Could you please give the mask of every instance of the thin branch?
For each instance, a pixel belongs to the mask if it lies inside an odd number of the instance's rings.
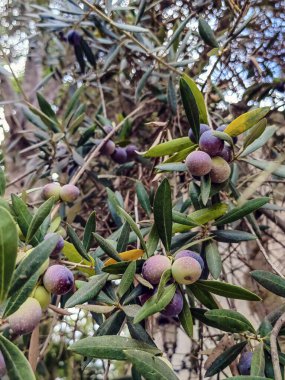
[[[277,338],[280,331],[282,327],[285,323],[285,313],[283,313],[279,319],[277,321],[271,333],[270,339],[271,353],[271,357],[273,366],[274,374],[274,379],[277,380],[282,380],[282,376],[280,367],[279,363],[279,359],[277,343]]]

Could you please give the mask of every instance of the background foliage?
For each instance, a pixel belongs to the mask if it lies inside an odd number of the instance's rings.
[[[0,54],[1,59],[0,78],[1,84],[0,107],[4,138],[0,153],[5,175],[0,172],[0,195],[10,202],[10,194],[21,193],[21,198],[11,197],[14,214],[26,204],[32,215],[39,215],[33,228],[28,224],[30,244],[37,246],[48,226],[42,223],[54,205],[45,205],[47,214],[36,214],[42,202],[38,193],[42,185],[52,180],[78,185],[82,194],[73,205],[57,204],[52,212],[54,231],[61,225],[69,236],[63,252],[78,281],[85,281],[87,275],[94,275],[89,255],[105,259],[104,252],[114,259],[119,251],[145,249],[153,253],[157,247],[156,231],[149,232],[155,220],[163,248],[173,253],[194,239],[200,252],[215,258],[210,266],[212,279],[191,288],[197,301],[192,314],[196,321],[191,348],[185,352],[186,338],[179,333],[178,322],[159,317],[149,331],[150,335],[158,334],[160,343],[180,378],[204,378],[205,353],[215,345],[219,357],[225,347],[230,347],[232,361],[244,349],[243,340],[235,345],[231,340],[236,332],[244,333],[244,322],[250,335],[261,322],[258,333],[262,338],[271,331],[283,308],[265,318],[281,301],[274,294],[283,297],[283,269],[280,265],[284,243],[283,235],[285,228],[283,220],[284,136],[284,14],[282,1],[153,1],[94,1],[49,1],[27,2],[2,0],[0,4],[1,17]],[[237,144],[242,158],[234,163],[232,171],[232,187],[220,191],[218,200],[231,208],[239,207],[236,218],[221,207],[207,204],[210,188],[204,185],[201,207],[195,207],[195,188],[182,162],[191,149],[187,135],[190,123],[209,122],[213,128],[230,122],[253,108],[270,107],[266,110],[267,128],[256,119],[251,125],[257,132],[244,134]],[[97,378],[127,376],[129,366],[113,361],[109,372],[109,361],[93,360],[81,375],[81,358],[66,349],[72,343],[96,331],[101,318],[92,320],[88,311],[72,312],[71,316],[65,315],[63,299],[60,313],[48,312],[41,327],[41,358],[37,372],[38,378]],[[103,125],[113,125],[113,140],[121,147],[134,143],[140,152],[148,152],[120,166],[100,152],[102,138],[106,138]],[[235,315],[237,325],[223,339],[207,326],[223,329],[227,323],[216,313],[221,304],[229,313],[231,309],[248,316],[249,322],[242,321],[240,315]],[[254,374],[274,378],[268,347],[269,342],[261,339],[262,348],[253,344],[257,357],[259,350],[266,364],[265,374],[262,365],[255,365]],[[252,300],[256,297],[247,291],[216,284],[213,279],[240,285],[262,296],[263,302],[246,303],[235,299]],[[96,236],[87,243],[86,223],[94,209],[96,213]],[[215,229],[215,240],[204,241],[213,220],[220,218],[216,225],[226,225],[225,229]],[[147,361],[149,353],[145,352],[142,358],[127,347],[126,358],[136,367],[136,360]],[[207,364],[209,377],[229,364],[221,357],[214,367]],[[127,246],[122,237],[120,250],[113,245],[120,233],[127,235],[132,230]],[[201,236],[190,231],[189,223],[206,225]],[[122,311],[107,309],[117,325],[122,321]],[[30,346],[28,337],[16,342],[26,354]],[[244,130],[248,119],[244,118],[234,125],[232,137],[237,128]],[[12,223],[10,215],[1,208],[1,223]],[[129,291],[126,275],[125,281],[117,293],[122,297]],[[187,326],[187,314],[180,322],[188,335],[192,335],[192,327]],[[72,42],[70,32],[75,30],[80,37],[78,43]],[[71,308],[85,299],[71,299],[66,302]],[[160,173],[164,160],[172,172]],[[161,195],[170,184],[172,190],[167,199]],[[114,359],[97,352],[93,356],[106,359]],[[107,276],[99,273],[103,288]],[[11,276],[14,264],[4,272]],[[234,363],[231,368],[232,375],[238,374]],[[0,338],[0,348],[4,347],[6,338]],[[119,273],[123,273],[127,267],[120,264]],[[271,293],[257,286],[258,281]],[[268,165],[268,160],[274,160],[278,164]],[[174,331],[175,339],[165,333]],[[101,260],[95,260],[98,272]],[[180,84],[183,73],[186,84]],[[191,220],[184,221],[189,211]],[[0,300],[8,290],[8,282]],[[171,229],[180,235],[171,236]],[[51,341],[48,351],[44,344]],[[195,82],[204,95],[198,93]],[[136,269],[142,264],[137,259]],[[278,358],[283,365],[283,354]],[[195,117],[195,102],[198,106]],[[253,279],[248,273],[253,270]]]

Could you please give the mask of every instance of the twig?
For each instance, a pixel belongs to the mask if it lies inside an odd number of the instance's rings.
[[[282,380],[282,376],[279,363],[279,359],[277,343],[277,338],[280,331],[282,327],[285,323],[285,313],[283,313],[279,319],[277,321],[271,333],[270,339],[271,353],[271,357],[273,366],[274,374],[274,379],[277,380]]]
[[[284,278],[283,274],[279,271],[277,267],[273,264],[271,260],[267,254],[261,242],[257,236],[256,241],[256,242],[259,248],[265,259],[270,266],[276,274],[277,274],[281,277]],[[245,221],[251,233],[255,233],[250,223],[245,219]]]
[[[103,12],[96,7],[95,5],[91,4],[86,0],[82,0],[82,2],[90,8],[105,21],[118,30],[133,42],[147,53],[147,55],[151,57],[160,64],[164,66],[173,72],[179,75],[183,75],[181,71],[175,68],[166,62],[161,58],[157,56],[153,53],[145,46],[130,33],[118,28],[118,25]]]

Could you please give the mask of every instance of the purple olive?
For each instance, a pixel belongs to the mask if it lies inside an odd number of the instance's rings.
[[[39,323],[41,319],[42,315],[42,310],[39,302],[34,298],[29,297],[16,311],[7,318],[9,325],[9,331],[13,337],[26,334],[32,332]]]
[[[207,153],[211,156],[215,156],[220,152],[221,152],[224,146],[224,141],[215,136],[214,136],[212,131],[205,131],[201,136],[199,140],[199,146],[201,150]]]
[[[253,355],[253,352],[248,351],[241,354],[240,361],[239,359],[238,369],[241,375],[250,375],[251,364]]]
[[[60,197],[62,201],[67,202],[73,202],[79,197],[80,193],[80,192],[79,188],[74,185],[70,184],[67,184],[63,186],[62,187],[60,190]]]
[[[101,153],[105,155],[111,156],[114,152],[116,148],[115,143],[111,140],[109,140],[105,142],[101,149]]]
[[[183,298],[181,292],[178,290],[177,290],[174,295],[171,301],[170,302],[161,313],[163,315],[169,317],[174,317],[178,315],[182,311],[183,305]]]
[[[137,156],[136,150],[137,152],[137,147],[135,145],[131,144],[126,147],[127,156],[127,160],[130,161],[134,160]]]
[[[226,144],[221,152],[216,155],[220,157],[221,157],[226,161],[229,163],[230,162],[233,160],[233,152],[230,146],[227,145]]]
[[[107,134],[109,134],[112,130],[113,132],[113,127],[108,125],[107,125],[103,127],[104,132]]]
[[[203,176],[209,173],[212,167],[212,162],[211,158],[207,153],[200,151],[194,151],[189,154],[186,158],[185,162],[187,169],[188,169],[192,176],[199,176],[197,177]]]
[[[57,244],[55,248],[50,255],[50,257],[55,259],[58,258],[59,255],[58,255],[62,250],[64,246],[64,240],[62,236],[56,233],[50,232],[45,235],[44,240],[46,240],[52,237],[53,236],[57,236],[59,239]]]
[[[116,147],[115,151],[114,152],[111,156],[113,160],[119,164],[122,164],[127,162],[127,154],[126,149],[120,147]]]
[[[199,135],[200,136],[205,132],[211,130],[211,129],[208,125],[204,124],[200,124],[200,128]],[[192,128],[190,128],[188,134],[189,137],[191,141],[194,141],[195,139],[194,134]]]
[[[50,292],[57,295],[62,295],[68,293],[73,287],[74,282],[74,278],[73,274],[69,269],[62,265],[57,264],[49,267],[45,273],[43,277],[43,283],[45,288]]]
[[[187,250],[182,250],[175,255],[175,259],[173,260],[176,260],[182,257],[191,257],[198,261],[203,271],[204,267],[205,266],[204,261],[200,255],[193,251]]]
[[[162,275],[164,271],[171,268],[171,263],[169,259],[165,256],[160,255],[156,255],[147,259],[144,263],[142,269],[142,274],[144,278],[152,284],[158,284]]]
[[[67,39],[70,44],[75,46],[79,46],[82,38],[81,38],[80,34],[76,31],[74,30],[70,30],[72,31],[69,31],[67,35]]]

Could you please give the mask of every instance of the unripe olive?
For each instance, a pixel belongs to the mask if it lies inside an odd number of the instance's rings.
[[[152,284],[158,284],[162,275],[164,271],[171,268],[171,263],[169,259],[165,256],[160,255],[156,255],[147,259],[143,265],[142,270],[143,277]]]
[[[197,260],[191,257],[181,257],[174,261],[172,265],[172,275],[176,282],[180,284],[191,284],[197,281],[200,277],[201,276],[202,270],[201,266]]]
[[[54,259],[58,258],[59,254],[62,250],[64,246],[64,240],[62,236],[56,233],[51,232],[47,234],[46,234],[44,238],[44,240],[46,240],[53,236],[55,236],[59,237],[59,238],[58,242],[56,246],[50,255],[50,257]]]
[[[42,190],[42,197],[47,200],[53,196],[54,196],[56,200],[59,200],[60,196],[60,192],[61,188],[60,184],[58,182],[54,182],[45,185]]]
[[[44,310],[46,310],[48,306],[51,302],[51,294],[42,286],[37,286],[32,295],[32,297],[36,299],[40,304],[41,308]]]
[[[5,361],[2,353],[0,350],[0,377],[4,376],[5,375],[7,371]]]
[[[36,299],[29,297],[20,307],[19,309],[7,318],[9,325],[9,331],[12,336],[17,336],[26,334],[32,332],[39,323],[41,319],[42,315],[42,311],[41,307],[39,303]]]
[[[63,237],[64,240],[67,236],[67,235],[66,231],[61,225],[56,231],[57,234]]]
[[[205,175],[209,173],[212,167],[212,161],[210,156],[206,153],[202,151],[194,151],[189,154],[186,158],[185,162],[186,166],[191,174],[191,175],[200,177]]]
[[[73,202],[79,197],[80,193],[80,192],[79,188],[74,185],[70,184],[67,184],[63,186],[62,187],[60,190],[60,197],[62,201],[67,202]]]
[[[175,255],[175,260],[176,260],[182,257],[191,257],[198,261],[203,271],[205,265],[204,261],[200,255],[193,251],[189,250],[183,250],[179,252]]]
[[[73,287],[74,281],[74,277],[72,272],[67,268],[65,266],[56,264],[49,267],[45,273],[43,277],[43,283],[45,288],[50,292],[57,295],[62,295],[68,293]]]
[[[226,181],[230,176],[231,170],[229,164],[221,157],[217,156],[212,158],[212,168],[210,172],[210,175],[212,183],[222,183]]]

